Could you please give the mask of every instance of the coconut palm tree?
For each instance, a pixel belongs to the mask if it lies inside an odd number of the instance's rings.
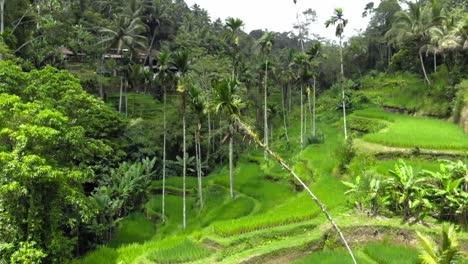
[[[267,108],[268,86],[268,56],[271,52],[274,42],[274,36],[272,32],[266,31],[260,39],[257,44],[259,47],[261,52],[265,58],[265,65],[264,88],[264,140],[266,145],[269,145],[268,114]],[[268,155],[265,151],[264,157],[266,162],[268,160]]]
[[[104,36],[100,43],[106,43],[108,48],[116,48],[119,54],[123,48],[135,49],[136,47],[145,48],[147,40],[143,34],[146,30],[146,26],[142,22],[139,17],[131,18],[123,15],[119,15],[113,14],[112,26],[109,28],[102,28],[100,31]]]
[[[430,237],[417,232],[418,239],[421,246],[419,257],[422,264],[444,264],[457,263],[463,259],[463,253],[461,252],[454,225],[444,225],[442,229],[440,241],[439,245]]]
[[[229,169],[230,189],[230,193],[232,199],[234,196],[234,167],[233,161],[234,119],[232,119],[233,115],[240,115],[240,111],[243,106],[242,102],[237,94],[238,85],[238,81],[235,79],[226,79],[214,83],[213,88],[213,97],[212,106],[214,111],[218,114],[223,112],[229,116],[229,126],[228,130],[229,144]]]
[[[340,56],[341,76],[340,81],[342,88],[342,105],[343,113],[344,131],[344,136],[346,141],[348,137],[347,133],[346,114],[345,98],[344,83],[344,73],[343,56],[343,52],[342,41],[343,37],[344,29],[348,23],[348,19],[344,19],[343,8],[336,8],[334,11],[334,15],[324,23],[327,28],[331,25],[336,25],[336,29],[335,34],[339,39],[340,52]]]
[[[301,148],[304,148],[305,141],[304,138],[304,132],[305,128],[304,117],[305,112],[304,108],[303,89],[304,82],[307,83],[310,74],[309,69],[309,65],[308,58],[306,54],[301,52],[301,53],[296,54],[290,66],[294,68],[297,72],[297,76],[300,83],[300,98],[301,120],[301,134],[300,138]]]
[[[184,79],[189,71],[190,63],[190,55],[189,51],[185,50],[173,52],[173,58],[172,62],[173,66],[177,68],[177,72],[178,82],[177,90],[181,95],[182,127],[183,125],[183,228],[186,229],[186,182],[187,162],[186,139],[186,115],[187,93],[186,84],[180,81]]]
[[[167,101],[166,103],[167,95],[166,85],[165,83],[168,72],[169,74],[169,69],[171,62],[171,53],[163,51],[157,57],[159,71],[157,76],[162,86],[163,90],[163,156],[162,179],[162,221],[165,222],[165,199],[166,177],[166,158],[167,150],[166,152],[167,138],[167,130],[166,111]]]
[[[237,93],[238,91],[238,83],[234,80],[225,79],[216,83],[214,88],[215,92],[212,104],[216,112],[224,111],[230,118],[232,125],[240,129],[241,132],[251,139],[258,145],[268,152],[268,154],[299,182],[309,194],[315,203],[317,204],[333,227],[338,233],[341,239],[345,245],[354,263],[357,263],[353,253],[343,234],[326,209],[325,206],[309,188],[282,158],[261,141],[253,130],[240,119],[240,110],[244,105],[241,99]]]
[[[100,31],[103,36],[102,40],[98,43],[105,45],[107,50],[115,48],[119,54],[124,48],[128,48],[133,51],[137,47],[145,48],[146,44],[146,38],[143,34],[147,27],[144,25],[139,17],[131,19],[129,17],[122,15],[114,15],[112,24],[110,28],[102,28]],[[120,95],[119,106],[119,112],[121,112],[122,105],[123,87],[123,82],[121,77]],[[128,63],[126,66],[129,67]],[[130,59],[129,63],[132,61]]]
[[[225,20],[227,31],[225,38],[228,44],[231,48],[231,54],[233,66],[232,73],[232,77],[233,79],[236,75],[237,56],[239,43],[239,39],[238,34],[243,26],[244,26],[244,22],[240,19],[230,17]]]
[[[283,124],[285,131],[285,136],[288,143],[289,143],[288,127],[287,123],[286,108],[286,98],[289,87],[290,82],[291,78],[290,75],[292,71],[288,69],[289,70],[283,70],[280,74],[280,75],[279,79],[282,86],[281,91],[282,89],[282,110]]]
[[[203,195],[202,180],[201,149],[201,133],[202,121],[204,117],[205,106],[205,102],[202,96],[200,89],[193,85],[188,87],[188,94],[190,99],[189,104],[193,112],[196,116],[195,137],[196,166],[198,182],[200,206],[200,208],[203,208]]]
[[[455,50],[468,50],[468,16],[466,16],[464,20],[460,21],[457,25],[452,19],[447,22],[447,26],[441,30],[438,28],[433,28],[431,32],[433,38],[440,39],[441,43],[440,46],[444,51]],[[448,33],[445,31],[449,31]]]
[[[432,5],[429,7],[425,7],[419,2],[414,3],[412,2],[408,2],[409,11],[398,11],[394,16],[394,20],[392,24],[392,28],[384,36],[389,39],[392,44],[399,44],[410,41],[415,44],[415,46],[418,51],[421,66],[426,82],[430,85],[431,83],[428,77],[424,63],[423,56],[425,45],[430,44],[430,29],[443,18],[440,15],[440,10],[438,11],[438,7]]]
[[[316,69],[318,68],[318,64],[317,59],[319,57],[320,53],[321,46],[320,42],[314,42],[310,47],[306,53],[307,53],[309,61],[309,63],[312,69],[313,79],[313,86],[312,84],[313,89],[312,94],[313,92],[313,110],[311,115],[312,121],[312,133],[315,138],[316,134],[316,78],[317,74]],[[310,98],[309,100],[309,109],[310,107]],[[308,95],[309,97],[309,92]]]

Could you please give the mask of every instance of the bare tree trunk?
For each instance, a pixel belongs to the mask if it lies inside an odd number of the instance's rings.
[[[430,85],[431,85],[431,83],[427,75],[426,70],[425,68],[423,59],[421,51],[419,53],[420,61],[423,72],[426,82]]]
[[[292,97],[292,88],[290,83],[288,83],[289,96],[288,100],[289,99],[288,111],[291,113]]]
[[[313,84],[313,136],[316,137],[316,78],[314,75]]]
[[[5,0],[0,0],[0,33],[4,33],[4,10]]]
[[[343,114],[344,132],[344,137],[346,141],[348,137],[347,131],[346,112],[345,98],[344,83],[344,72],[343,57],[342,42],[342,38],[340,35],[340,52],[341,70],[341,76],[340,80],[342,91],[342,102]]]
[[[128,80],[125,85],[125,115],[127,119],[128,117]]]
[[[201,156],[202,155],[200,139],[198,139],[198,145],[199,161],[198,165],[199,169],[199,186],[200,194],[199,192],[200,197],[200,201],[201,207],[202,209],[204,207],[203,196],[203,185],[202,181],[203,181],[202,175],[202,171]]]
[[[437,72],[437,53],[438,52],[434,51],[434,56],[433,54],[434,58],[433,56],[434,60],[434,72]]]
[[[185,109],[183,109],[183,228],[186,229],[186,161],[187,157],[186,152],[186,122]]]
[[[267,101],[267,91],[268,71],[268,59],[266,59],[265,73],[264,84],[264,140],[266,145],[268,146],[269,144],[269,139],[268,124],[268,120]],[[264,154],[264,158],[267,163],[268,161],[268,154],[265,150]]]
[[[246,135],[252,139],[260,146],[266,150],[273,158],[275,160],[289,173],[294,177],[309,194],[313,200],[319,207],[330,223],[337,232],[348,251],[348,252],[352,258],[354,263],[357,264],[356,260],[352,251],[349,245],[342,232],[338,226],[334,221],[329,213],[326,209],[326,207],[318,198],[301,179],[289,166],[278,154],[273,152],[268,146],[261,142],[253,131],[237,117],[234,118],[238,126],[244,133]]]
[[[233,169],[234,171],[233,162],[233,139],[234,135],[231,133],[230,138],[229,141],[229,169],[230,187],[230,192],[231,198],[234,198],[234,174]],[[232,132],[233,129],[231,127],[231,132]]]
[[[300,88],[300,96],[301,104],[300,102],[301,114],[301,133],[300,137],[301,149],[305,148],[304,147],[304,114],[303,97],[303,87],[301,83]]]
[[[314,133],[314,119],[313,119],[314,117],[312,111],[312,103],[310,98],[310,94],[311,92],[309,87],[307,91],[308,103],[309,113],[311,121],[311,131],[313,135]]]
[[[208,128],[208,132],[207,149],[207,153],[206,162],[208,162],[210,157],[211,141],[211,115],[209,110],[207,114]]]
[[[98,72],[100,78],[99,81],[100,84],[99,89],[100,96],[101,100],[105,100],[104,88],[103,87],[102,79],[103,63],[104,65],[103,59],[104,61],[103,55],[101,55],[101,59],[100,62],[101,60],[100,68]]]
[[[286,101],[285,94],[285,88],[287,89],[287,86],[285,87],[282,87],[282,105],[283,119],[283,123],[285,131],[285,135],[287,142],[289,142],[288,129],[286,120],[286,116],[285,99]]]
[[[163,176],[162,183],[162,218],[163,224],[165,221],[165,198],[166,178],[166,140],[167,136],[166,125],[167,127],[166,120],[166,89],[164,85],[163,91],[164,89],[163,100],[163,165],[162,172]]]
[[[195,143],[196,163],[197,175],[198,183],[198,187],[200,204],[200,208],[203,208],[203,200],[202,181],[201,174],[202,176],[201,169],[201,150],[199,146],[200,144],[200,138],[199,129],[200,125],[199,123],[197,127],[195,130]]]
[[[119,102],[119,113],[123,112],[122,111],[123,95],[123,77],[120,77],[120,87]]]

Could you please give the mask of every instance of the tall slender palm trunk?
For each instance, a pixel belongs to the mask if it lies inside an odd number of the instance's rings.
[[[185,104],[185,97],[183,100],[183,228],[186,229],[186,164],[187,160],[186,149],[186,123]]]
[[[312,126],[313,132],[313,136],[316,137],[316,78],[314,75],[313,82],[313,122]]]
[[[5,0],[0,0],[0,33],[4,33],[4,10]]]
[[[437,72],[437,51],[434,51],[433,57],[434,61],[434,72]]]
[[[285,135],[287,142],[289,142],[288,129],[286,120],[286,116],[285,99],[286,101],[285,94],[285,88],[287,89],[287,86],[285,87],[282,87],[282,105],[283,123],[285,131]]]
[[[230,188],[230,192],[231,198],[234,198],[234,176],[233,157],[233,141],[234,137],[233,133],[230,134],[229,143],[229,170]],[[230,130],[231,133],[233,129],[231,128],[230,128],[231,132]]]
[[[313,125],[314,127],[314,122],[313,118],[314,118],[312,111],[312,104],[310,96],[311,91],[310,90],[310,86],[307,91],[308,107],[310,117],[311,133],[313,134],[314,129]]]
[[[342,37],[340,35],[340,52],[341,72],[341,76],[340,80],[342,91],[342,103],[343,115],[344,133],[344,137],[346,141],[348,138],[347,129],[346,110],[345,99],[344,74],[343,55],[342,41]]]
[[[200,208],[203,208],[203,195],[202,182],[201,163],[201,157],[200,136],[200,132],[199,127],[200,129],[201,125],[199,122],[198,125],[196,129],[195,130],[195,143],[196,163],[197,174],[198,184],[199,198],[200,204]]]
[[[288,94],[289,92],[288,101],[288,109],[289,113],[291,113],[292,97],[292,91],[291,84],[292,83],[288,82]]]
[[[120,85],[119,100],[119,113],[123,112],[122,111],[123,97],[123,77],[120,77]]]
[[[210,157],[211,143],[211,128],[212,130],[211,121],[211,115],[209,110],[207,114],[208,132],[207,146],[207,151],[206,162],[208,162]]]
[[[235,121],[237,125],[243,132],[247,136],[254,140],[256,144],[265,149],[275,161],[276,161],[289,173],[297,180],[308,193],[316,204],[317,204],[332,226],[338,233],[348,252],[352,258],[354,263],[358,264],[357,263],[353,253],[349,245],[342,232],[338,226],[334,221],[329,213],[326,209],[326,207],[318,198],[301,179],[282,158],[278,154],[273,152],[268,146],[261,142],[253,131],[237,117],[234,117]]]
[[[164,223],[166,218],[165,215],[165,198],[166,178],[166,144],[167,136],[166,125],[167,127],[166,120],[166,89],[164,86],[163,91],[163,121],[163,160],[162,175],[163,173],[162,180],[162,220]]]
[[[419,55],[420,59],[421,67],[422,68],[425,79],[428,84],[431,85],[431,83],[427,75],[425,67],[423,58],[422,53],[420,50]]]
[[[268,146],[269,144],[269,140],[268,121],[267,100],[267,91],[268,71],[268,59],[266,59],[265,73],[264,84],[264,140],[266,145]],[[265,161],[268,161],[268,154],[266,150],[264,153],[264,157]]]
[[[301,133],[300,137],[301,149],[305,148],[304,147],[304,133],[303,135],[304,129],[304,115],[303,98],[303,87],[301,83],[300,88],[300,98],[301,104],[300,102],[301,116]]]
[[[125,117],[128,118],[128,80],[125,84]]]

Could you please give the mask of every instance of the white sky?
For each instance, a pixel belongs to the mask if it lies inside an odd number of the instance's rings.
[[[252,30],[259,29],[267,29],[271,31],[283,32],[292,30],[292,26],[296,21],[296,9],[292,0],[184,0],[190,7],[196,3],[208,11],[210,17],[214,20],[219,17],[223,20],[229,16],[241,18],[246,25],[244,31],[248,33]],[[297,0],[297,8],[300,12],[310,7],[317,12],[317,22],[311,26],[310,31],[328,39],[335,39],[334,28],[325,28],[324,23],[333,13],[334,8],[340,7],[343,8],[345,18],[349,19],[349,23],[345,30],[345,37],[355,35],[357,30],[361,29],[365,30],[369,18],[362,18],[362,13],[366,4],[372,1],[377,5],[380,0]]]

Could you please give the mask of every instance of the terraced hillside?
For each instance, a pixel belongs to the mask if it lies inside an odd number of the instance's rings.
[[[142,209],[121,221],[113,239],[109,244],[76,261],[75,264],[94,263],[287,263],[317,263],[351,263],[339,240],[316,205],[312,201],[287,174],[274,164],[266,165],[263,159],[263,150],[250,146],[237,162],[235,172],[235,199],[229,197],[229,173],[227,167],[222,166],[203,178],[204,207],[200,208],[197,192],[197,178],[189,177],[187,183],[188,208],[187,229],[182,229],[182,184],[180,176],[167,179],[167,219],[164,224],[161,220],[161,181],[154,181],[151,190],[151,197]],[[399,218],[378,217],[374,218],[357,213],[347,201],[346,188],[341,181],[354,178],[362,172],[371,170],[384,175],[393,167],[399,158],[403,158],[418,171],[427,170],[436,170],[438,166],[437,157],[421,156],[425,151],[436,151],[454,158],[458,157],[468,150],[468,136],[457,127],[447,122],[429,118],[421,118],[385,112],[381,109],[371,106],[355,112],[350,118],[351,128],[356,132],[354,142],[357,152],[352,160],[342,164],[341,154],[345,148],[338,123],[322,118],[318,128],[325,136],[324,143],[310,145],[295,155],[285,147],[285,143],[279,132],[271,146],[287,157],[296,172],[303,178],[331,212],[337,223],[341,226],[355,251],[358,263],[417,263],[417,246],[415,231],[433,233],[438,224],[432,220],[425,225],[403,224]],[[161,107],[147,96],[138,95],[131,114],[142,113],[141,117],[152,116],[157,122],[160,116]],[[292,119],[290,134],[292,146],[299,147],[299,122]],[[461,241],[468,241],[468,233],[460,233]],[[414,153],[416,145],[421,153]],[[344,174],[340,166],[345,168]]]

